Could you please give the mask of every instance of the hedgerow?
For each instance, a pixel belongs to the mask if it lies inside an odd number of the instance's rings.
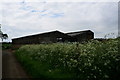
[[[19,60],[30,75],[35,78],[66,78],[75,79],[86,80],[95,79],[99,80],[112,79],[116,79],[120,78],[119,76],[120,72],[120,54],[118,51],[118,47],[120,46],[119,39],[114,39],[104,42],[94,41],[90,41],[84,44],[76,43],[61,43],[47,44],[31,45],[27,45],[23,46],[17,50],[16,55],[18,59]]]

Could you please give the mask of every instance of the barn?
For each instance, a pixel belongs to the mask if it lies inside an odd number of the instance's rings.
[[[94,33],[90,30],[87,30],[83,31],[73,32],[65,33],[68,35],[72,37],[73,40],[74,38],[74,42],[80,42],[87,41],[91,39],[94,39]]]
[[[59,31],[50,31],[52,32],[41,33],[43,34],[38,34],[27,36],[22,37],[18,38],[16,38],[12,39],[12,43],[15,44],[34,44],[47,43],[52,43],[61,42],[65,42],[66,40],[66,42],[71,40],[71,36],[67,36],[69,35],[63,33]]]
[[[34,44],[49,43],[64,42],[80,42],[89,40],[94,38],[94,33],[90,30],[83,31],[73,32],[65,33],[55,30],[57,31],[53,31],[39,34],[32,35],[16,38],[12,39],[12,43],[15,44]]]

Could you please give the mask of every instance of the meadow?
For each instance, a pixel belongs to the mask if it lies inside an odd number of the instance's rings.
[[[85,80],[98,79],[96,80],[116,79],[120,78],[119,76],[120,72],[120,53],[118,52],[120,45],[120,43],[118,42],[120,39],[119,38],[117,39],[112,39],[108,41],[102,42],[100,42],[96,40],[92,40],[83,44],[77,43],[59,43],[47,44],[29,45],[25,45],[19,48],[15,53],[15,54],[17,58],[28,73],[30,75],[34,78],[53,79],[74,79]]]

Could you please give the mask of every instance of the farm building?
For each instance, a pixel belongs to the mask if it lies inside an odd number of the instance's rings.
[[[92,39],[94,39],[94,33],[90,30],[84,30],[86,31],[81,31],[75,32],[65,33],[68,35],[72,37],[73,40],[74,38],[74,42],[81,42],[86,41]]]
[[[15,44],[36,44],[45,43],[49,43],[64,42],[80,42],[92,39],[94,38],[94,33],[92,31],[88,30],[84,31],[74,32],[67,33],[63,33],[59,31],[53,31],[40,34],[26,36],[18,38],[16,38],[12,39],[12,43]]]

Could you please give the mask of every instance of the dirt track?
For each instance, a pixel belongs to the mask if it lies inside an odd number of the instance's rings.
[[[13,54],[11,50],[5,50],[7,51],[3,51],[2,54],[2,79],[7,78],[15,79],[16,77],[16,79],[19,78],[24,78],[28,79],[29,77],[28,76],[22,67]]]

